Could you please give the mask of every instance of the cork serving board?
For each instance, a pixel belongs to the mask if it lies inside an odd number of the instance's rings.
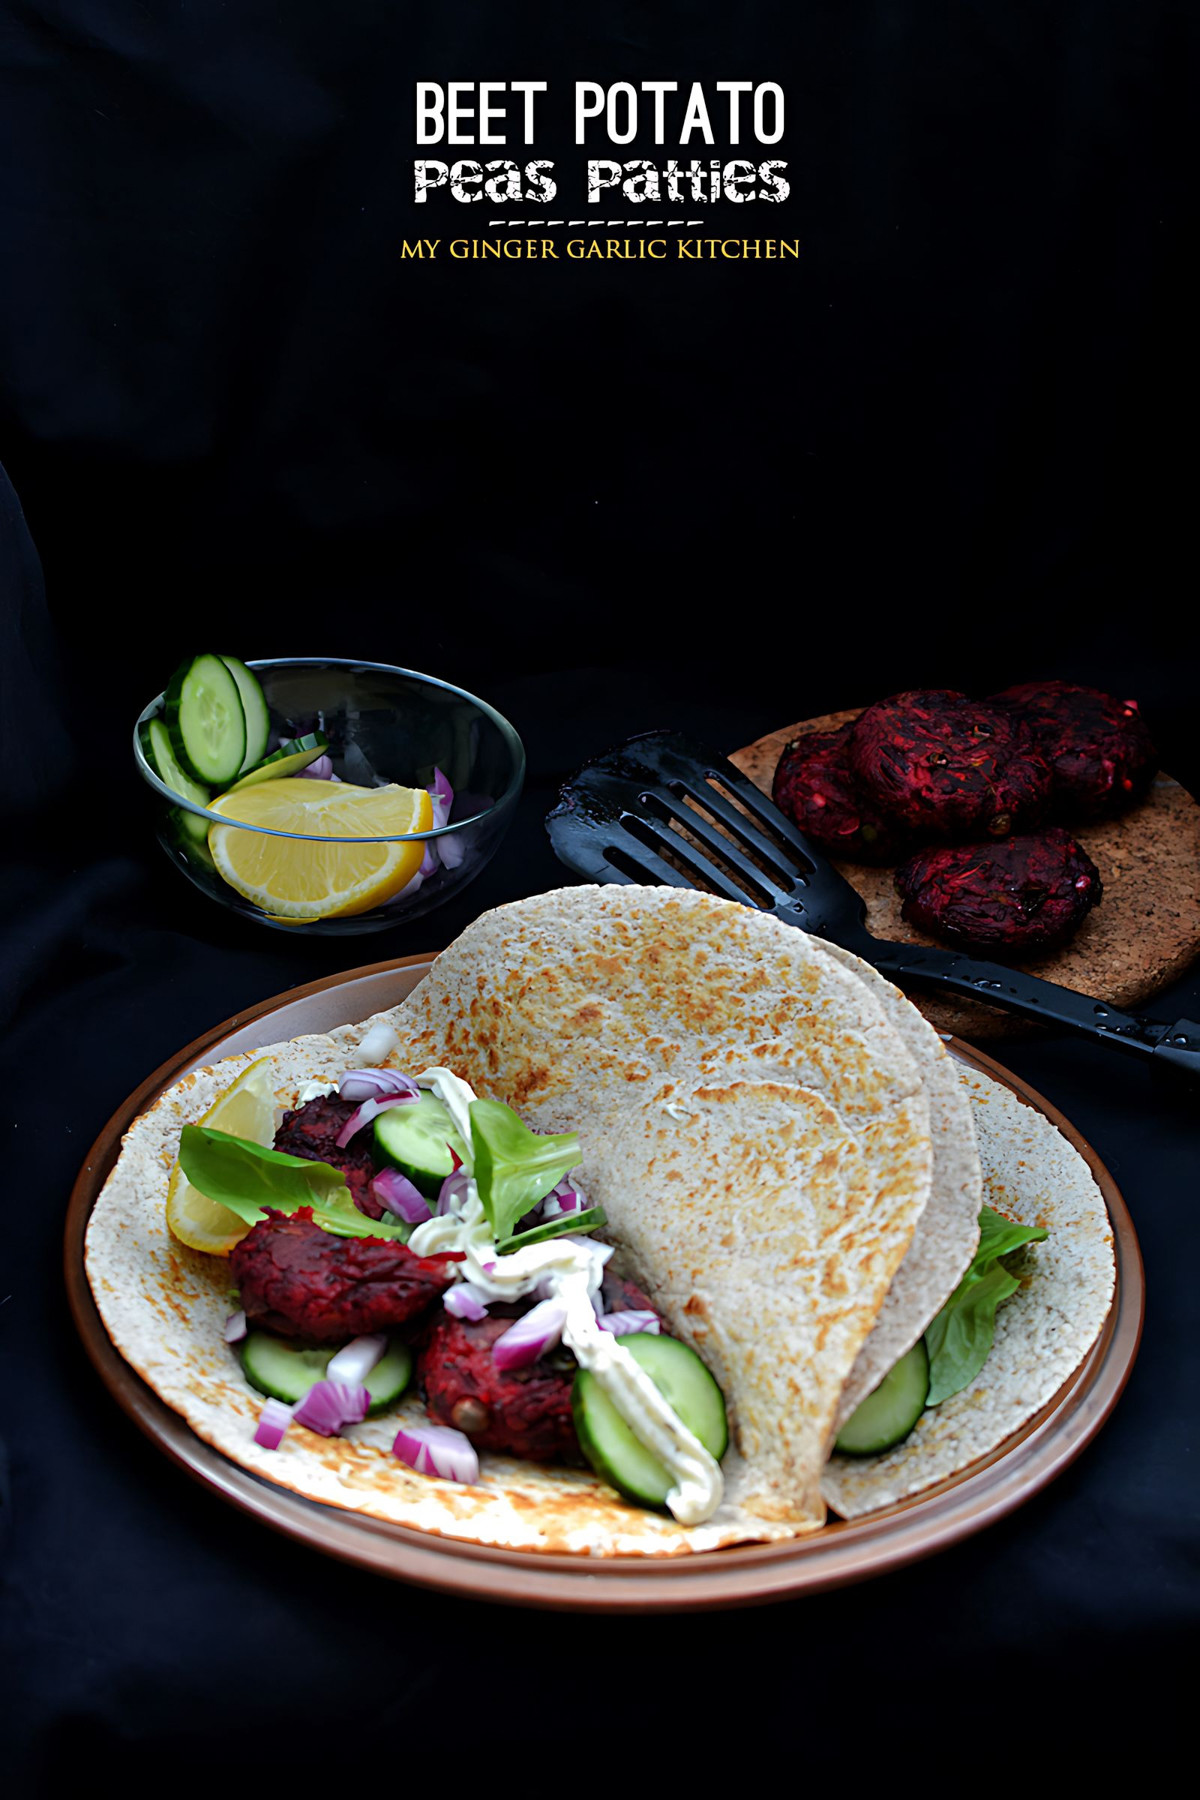
[[[1125,1010],[1135,1010],[1183,973],[1200,951],[1200,805],[1176,782],[1160,772],[1144,802],[1119,817],[1071,828],[1100,871],[1104,897],[1063,949],[1017,966]],[[938,941],[903,921],[892,869],[838,861],[835,865],[866,901],[868,929],[881,939],[930,945]],[[914,990],[910,996],[937,1030],[976,1039],[1026,1035],[1038,1027],[992,1007],[950,996],[940,998]],[[803,733],[834,730],[859,716],[857,708],[789,725],[733,753],[730,759],[769,796],[776,764],[786,744]]]

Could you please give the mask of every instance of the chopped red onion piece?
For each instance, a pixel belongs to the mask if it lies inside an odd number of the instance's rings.
[[[335,1353],[326,1368],[325,1380],[356,1387],[365,1382],[366,1377],[379,1361],[387,1349],[387,1333],[374,1333],[357,1337]]]
[[[434,785],[429,790],[433,806],[435,828],[448,825],[454,798],[454,791],[448,779],[440,769],[435,767]],[[452,869],[460,865],[463,859],[464,849],[460,841],[452,836],[436,839],[434,847],[437,858],[445,868]]]
[[[333,765],[329,754],[324,754],[309,764],[300,772],[306,779],[331,780],[333,776]]]
[[[254,1436],[254,1442],[264,1448],[271,1450],[278,1449],[292,1421],[293,1413],[292,1408],[274,1398],[268,1398],[263,1406]]]
[[[346,1101],[362,1102],[372,1098],[402,1097],[415,1100],[420,1097],[420,1088],[411,1077],[387,1068],[358,1068],[345,1071],[338,1084],[339,1097]]]
[[[378,1099],[369,1099],[360,1104],[343,1127],[336,1140],[337,1148],[345,1148],[358,1131],[362,1129],[381,1113],[397,1105],[410,1103],[416,1097],[408,1094],[400,1094]]]
[[[446,1311],[458,1318],[477,1323],[487,1317],[487,1309],[481,1290],[472,1283],[464,1281],[454,1285],[444,1294],[443,1303]]]
[[[432,804],[432,827],[439,830],[448,823],[453,794],[441,771],[435,768],[435,785],[428,790]],[[417,882],[435,873],[442,859],[440,855],[441,839],[426,843],[423,859],[416,878]]]
[[[247,1319],[244,1309],[239,1309],[229,1315],[225,1323],[224,1332],[225,1341],[230,1344],[239,1342],[247,1336]]]
[[[567,1310],[561,1301],[548,1299],[541,1302],[520,1318],[496,1340],[493,1349],[493,1358],[497,1368],[503,1371],[527,1366],[538,1360],[549,1349],[560,1341]]]
[[[389,1168],[376,1175],[371,1182],[371,1192],[384,1208],[407,1223],[415,1225],[427,1221],[432,1215],[429,1202],[411,1180],[395,1169]]]
[[[438,1216],[443,1216],[451,1211],[454,1203],[466,1198],[469,1178],[460,1165],[451,1175],[445,1178],[439,1191],[436,1209]]]
[[[618,1337],[634,1333],[660,1334],[661,1328],[660,1320],[654,1312],[643,1310],[624,1310],[600,1315],[597,1321],[601,1329]]]
[[[346,1425],[360,1422],[366,1415],[371,1400],[367,1390],[361,1383],[352,1384],[323,1378],[314,1385],[295,1408],[292,1416],[295,1421],[320,1435],[328,1437],[338,1435]]]
[[[470,1484],[479,1480],[479,1461],[474,1447],[464,1433],[448,1427],[433,1426],[419,1427],[401,1426],[394,1441],[393,1451],[397,1458],[418,1472]]]
[[[448,800],[436,783],[446,781],[439,770],[435,770],[435,786],[428,790],[432,804],[432,828],[440,829],[448,823],[452,792]],[[440,840],[426,842],[423,859],[418,872],[417,881],[434,874],[440,865]]]

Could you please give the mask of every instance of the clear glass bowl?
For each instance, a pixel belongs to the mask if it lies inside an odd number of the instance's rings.
[[[421,843],[434,848],[434,868],[409,884],[381,906],[347,916],[294,920],[274,919],[230,885],[219,874],[207,847],[210,825],[312,841],[298,834],[270,833],[211,812],[169,791],[148,763],[141,745],[141,727],[164,712],[162,693],[142,711],[134,731],[134,755],[139,772],[153,794],[156,837],[172,863],[202,892],[236,913],[281,930],[330,936],[359,934],[389,928],[426,913],[462,889],[489,861],[508,827],[523,784],[526,755],[513,725],[487,703],[434,677],[387,665],[323,658],[285,658],[251,663],[268,702],[272,729],[269,751],[282,740],[320,730],[328,739],[334,772],[344,781],[365,787],[394,782],[412,788],[430,788],[439,767],[455,789],[449,823],[439,829],[372,841]]]

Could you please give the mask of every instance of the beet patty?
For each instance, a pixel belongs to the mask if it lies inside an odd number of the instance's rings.
[[[274,1148],[278,1151],[327,1164],[343,1171],[355,1203],[366,1215],[379,1220],[386,1211],[373,1196],[371,1186],[375,1171],[371,1150],[372,1134],[368,1131],[359,1132],[344,1149],[338,1147],[337,1138],[356,1110],[356,1104],[332,1095],[317,1097],[284,1114],[274,1139]]]
[[[860,796],[847,759],[847,746],[852,727],[848,725],[836,731],[807,733],[787,745],[775,769],[772,799],[813,843],[837,856],[870,863],[891,861],[904,850],[904,837],[870,801]]]
[[[233,1248],[229,1264],[249,1323],[282,1334],[326,1343],[394,1328],[417,1320],[452,1283],[454,1256],[419,1257],[398,1240],[345,1238],[327,1232],[313,1222],[311,1208],[301,1208],[290,1217],[271,1211]]]
[[[978,844],[935,848],[917,853],[896,871],[896,887],[904,899],[903,918],[956,946],[993,953],[1017,954],[1043,951],[1063,943],[1102,895],[1098,869],[1078,843],[1060,826],[1042,832]]]
[[[572,1391],[576,1364],[568,1355],[559,1367],[553,1359],[543,1359],[525,1368],[500,1371],[493,1357],[494,1342],[515,1323],[511,1316],[493,1316],[474,1324],[444,1313],[429,1327],[422,1345],[419,1368],[429,1413],[436,1422],[464,1431],[477,1446],[537,1461],[582,1462],[572,1416]]]
[[[954,690],[914,690],[874,703],[852,726],[848,743],[849,765],[866,798],[890,818],[926,838],[959,838],[984,834],[1000,838],[1038,823],[1046,810],[1051,788],[1050,769],[1037,749],[1031,727],[1011,708],[975,701]]]
[[[1052,771],[1054,809],[1069,817],[1092,818],[1120,811],[1136,803],[1145,794],[1158,763],[1155,748],[1134,701],[1122,701],[1093,688],[1056,680],[1018,685],[994,697],[995,703],[1008,707],[1030,724],[1038,744]]]

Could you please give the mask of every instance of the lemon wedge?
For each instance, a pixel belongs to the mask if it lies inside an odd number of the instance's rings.
[[[191,1249],[226,1257],[250,1227],[234,1213],[195,1190],[176,1161],[171,1174],[167,1198],[167,1223],[172,1234]],[[198,1122],[266,1147],[272,1146],[275,1129],[275,1096],[269,1081],[271,1058],[260,1058],[241,1072],[231,1084],[220,1093]]]
[[[209,829],[209,849],[221,877],[247,899],[278,919],[297,920],[327,918],[364,912],[389,900],[415,876],[425,855],[423,842],[319,842],[306,839],[385,839],[433,828],[432,800],[426,791],[392,784],[378,789],[291,776],[232,791],[211,802],[209,810],[259,828],[256,832],[216,824]],[[293,833],[301,836],[271,836],[266,833]]]

